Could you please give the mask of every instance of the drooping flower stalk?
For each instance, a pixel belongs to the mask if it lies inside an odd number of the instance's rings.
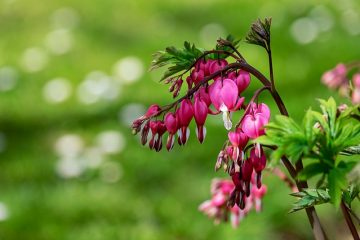
[[[177,131],[179,145],[184,145],[188,140],[190,133],[189,125],[193,117],[196,123],[196,135],[201,144],[204,140],[206,133],[205,123],[207,118],[207,114],[217,114],[222,113],[225,128],[230,131],[233,127],[231,113],[245,108],[243,115],[235,126],[234,130],[228,134],[229,141],[226,141],[218,156],[215,166],[216,171],[223,166],[224,170],[231,176],[233,187],[230,191],[228,186],[227,192],[213,193],[213,200],[202,205],[200,209],[216,219],[227,219],[227,214],[231,211],[235,224],[244,209],[251,207],[250,200],[255,198],[255,206],[257,210],[261,208],[257,200],[262,198],[266,191],[261,181],[261,173],[266,165],[266,156],[261,146],[256,142],[256,138],[265,134],[264,127],[270,120],[270,109],[263,103],[257,104],[259,94],[266,90],[270,92],[282,115],[288,115],[286,108],[275,87],[270,44],[270,20],[263,22],[259,21],[252,26],[252,30],[248,37],[247,41],[264,47],[268,53],[270,70],[270,81],[255,68],[247,63],[241,54],[231,42],[222,39],[218,41],[221,47],[228,47],[230,51],[217,49],[198,54],[196,58],[188,68],[180,74],[169,78],[164,82],[172,83],[170,90],[174,97],[178,96],[186,73],[191,72],[186,78],[188,89],[186,94],[171,104],[163,107],[155,107],[147,114],[134,121],[133,126],[135,134],[142,129],[145,136],[147,131],[146,125],[149,121],[152,135],[149,146],[157,151],[161,149],[161,137],[164,133],[164,128],[168,133],[167,149],[171,150],[174,145],[174,136]],[[313,228],[316,239],[327,239],[314,208],[310,207],[306,210],[310,222]],[[250,101],[246,104],[245,98],[241,96],[250,83],[250,74],[256,77],[264,86],[256,91]],[[281,159],[293,178],[303,167],[300,159],[295,168],[284,155]],[[306,182],[302,182],[295,179],[299,190],[307,186]],[[224,59],[229,56],[236,62],[230,63]],[[218,58],[211,59],[212,53]],[[153,120],[161,117],[165,120]],[[251,149],[248,156],[246,149]]]

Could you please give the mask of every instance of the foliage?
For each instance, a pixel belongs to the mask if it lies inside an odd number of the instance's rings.
[[[151,64],[150,71],[164,66],[170,65],[167,70],[163,75],[160,81],[162,81],[174,75],[179,72],[186,71],[192,67],[195,63],[198,58],[205,53],[205,51],[186,41],[184,43],[184,48],[180,49],[172,46],[167,48],[163,51],[156,52],[153,56],[153,60]],[[229,46],[237,47],[240,41],[240,40],[235,39],[232,35],[228,35],[225,40],[220,38],[214,50],[225,51],[230,53],[234,52],[233,48]],[[228,57],[228,54],[217,54],[213,53],[203,57],[205,58],[214,59],[224,59]]]
[[[195,46],[195,44],[191,44],[185,40],[183,49],[179,49],[175,47],[168,47],[163,51],[159,51],[153,55],[153,59],[150,70],[153,70],[167,65],[171,65],[165,73],[161,79],[161,81],[181,71],[186,70],[191,67],[196,60],[204,52]]]
[[[317,189],[306,189],[300,192],[294,193],[290,195],[301,198],[294,204],[294,205],[290,212],[290,213],[298,211],[303,209],[309,207],[325,203],[330,201],[330,197],[328,192],[327,190]]]
[[[345,152],[347,156],[357,154],[359,151],[349,151],[349,149],[354,149],[360,141],[360,126],[352,116],[360,114],[357,107],[349,107],[345,110],[339,112],[334,98],[326,100],[319,100],[320,104],[321,112],[319,112],[309,109],[304,117],[302,125],[298,125],[293,119],[285,116],[277,116],[274,122],[269,123],[266,127],[266,135],[257,139],[257,141],[263,144],[276,146],[277,148],[272,154],[272,159],[278,160],[284,155],[288,157],[293,163],[302,158],[310,161],[301,172],[297,176],[298,180],[307,180],[316,176],[323,175],[318,183],[318,187],[327,187],[331,202],[338,207],[343,195],[343,190],[348,188],[348,182],[346,175],[353,169],[357,162],[351,160],[340,156]],[[304,201],[309,205],[324,203],[315,199],[307,195],[301,196],[304,199],[298,204],[305,207]],[[353,198],[347,198],[348,200]]]

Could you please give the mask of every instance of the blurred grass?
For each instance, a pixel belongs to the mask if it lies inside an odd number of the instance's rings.
[[[218,23],[228,32],[240,37],[245,36],[251,22],[258,17],[273,16],[272,42],[277,86],[292,115],[298,120],[309,106],[316,106],[315,98],[325,98],[332,94],[319,81],[321,73],[341,61],[347,62],[360,57],[359,36],[348,35],[341,23],[347,8],[360,9],[357,1],[347,1],[341,7],[334,1],[321,1],[333,16],[334,25],[329,31],[321,32],[316,40],[306,45],[297,44],[290,32],[291,26],[296,19],[308,16],[310,11],[321,4],[317,1],[298,1],[284,0],[276,2],[262,1],[173,1],[158,0],[84,1],[57,0],[42,2],[31,0],[0,0],[0,66],[11,65],[19,71],[19,78],[15,89],[0,94],[0,130],[6,136],[6,148],[0,155],[0,201],[8,206],[9,218],[0,223],[0,239],[7,239],[235,239],[311,239],[311,232],[304,213],[287,214],[293,201],[284,185],[273,176],[266,176],[264,181],[269,185],[269,192],[264,201],[264,212],[260,214],[251,213],[235,231],[227,224],[216,226],[198,211],[196,206],[209,197],[209,183],[213,177],[225,176],[212,170],[219,149],[226,135],[219,119],[211,119],[208,129],[208,138],[202,146],[192,137],[186,148],[176,147],[173,152],[154,153],[140,146],[138,139],[130,134],[127,124],[118,120],[119,111],[131,103],[140,103],[147,105],[156,102],[164,104],[172,100],[165,86],[155,83],[154,79],[161,73],[145,73],[138,82],[122,85],[120,97],[113,101],[101,101],[87,106],[78,101],[75,91],[67,101],[56,105],[50,104],[43,99],[43,87],[51,78],[64,77],[69,79],[75,90],[89,72],[99,70],[111,75],[114,63],[125,56],[137,56],[148,68],[152,53],[169,45],[181,46],[185,39],[203,45],[199,32],[208,23]],[[119,181],[110,184],[102,181],[100,169],[94,169],[72,179],[63,179],[56,174],[55,168],[58,157],[54,150],[56,139],[64,134],[73,133],[80,135],[88,146],[94,143],[97,134],[106,130],[114,130],[124,133],[127,147],[120,153],[107,156],[107,161],[116,162],[122,169],[122,176]],[[59,56],[49,54],[49,61],[43,70],[30,74],[21,68],[20,59],[26,48],[36,46],[43,48],[46,35],[53,30],[49,19],[55,10],[68,6],[79,14],[79,25],[71,30],[75,42],[70,52]],[[331,207],[319,207],[321,217],[332,236],[345,239],[348,233],[338,213]],[[266,53],[255,47],[242,43],[240,48],[250,63],[267,73]],[[255,82],[247,96],[257,87]],[[271,101],[268,95],[263,100]]]

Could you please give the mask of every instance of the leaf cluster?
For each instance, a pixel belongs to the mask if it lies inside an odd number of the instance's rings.
[[[153,54],[153,59],[149,70],[151,71],[159,68],[164,66],[168,66],[168,68],[163,75],[160,81],[162,81],[180,72],[189,70],[197,62],[202,55],[204,59],[225,59],[230,55],[223,53],[217,53],[207,54],[204,57],[205,50],[197,47],[195,45],[185,41],[183,48],[177,48],[172,46],[167,48],[163,51],[159,51]],[[226,52],[233,53],[239,44],[240,40],[236,39],[232,35],[228,35],[225,39],[219,38],[218,43],[214,49],[215,50]]]
[[[204,51],[196,47],[195,44],[191,44],[185,40],[183,49],[181,49],[174,47],[168,47],[163,51],[159,51],[154,54],[150,69],[150,71],[164,66],[170,65],[167,70],[163,75],[160,81],[161,81],[175,74],[188,69],[193,65],[198,58],[202,55]]]
[[[328,189],[331,202],[338,207],[343,194],[343,190],[347,188],[349,184],[346,176],[354,167],[359,162],[342,156],[345,151],[347,155],[358,154],[358,152],[353,149],[360,144],[360,124],[350,116],[359,113],[357,107],[349,107],[345,111],[339,112],[335,100],[331,98],[327,100],[319,100],[320,104],[321,112],[316,111],[309,109],[306,113],[301,125],[297,124],[293,119],[285,116],[276,116],[275,120],[266,126],[266,134],[256,140],[265,145],[277,146],[272,154],[272,159],[279,160],[282,156],[286,156],[294,163],[300,159],[308,161],[305,167],[297,176],[298,180],[307,180],[316,176],[322,176],[316,187],[324,187]],[[351,153],[349,149],[353,150]]]

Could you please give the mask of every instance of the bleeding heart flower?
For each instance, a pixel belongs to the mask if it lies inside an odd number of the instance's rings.
[[[249,86],[251,78],[249,73],[243,70],[240,70],[237,72],[234,71],[228,74],[228,78],[232,79],[236,84],[237,85],[239,94],[240,94]]]
[[[199,69],[200,70],[194,69],[191,73],[190,75],[192,80],[195,84],[197,84],[203,80],[204,76],[205,75],[203,70]]]
[[[215,60],[210,63],[209,68],[209,74],[212,74],[220,70],[226,66],[228,65],[227,61],[223,59],[218,59],[220,60]]]
[[[199,98],[205,102],[207,106],[210,106],[211,102],[211,101],[208,91],[207,87],[200,87],[196,92],[194,95],[194,99]]]
[[[194,116],[196,123],[197,127],[196,128],[196,133],[197,137],[201,144],[203,142],[206,136],[206,129],[204,125],[207,117],[208,111],[208,107],[205,101],[203,101],[200,97],[196,97],[198,98],[195,98],[194,109]]]
[[[250,154],[250,159],[252,160],[254,171],[255,169],[256,175],[256,184],[258,188],[260,188],[262,184],[261,181],[261,174],[266,165],[266,156],[261,146],[262,145],[257,144],[256,147],[251,149]]]
[[[173,113],[167,113],[165,116],[164,120],[167,130],[169,133],[169,135],[167,141],[166,147],[168,151],[172,149],[174,145],[174,136],[176,133],[178,129],[178,125],[176,117],[177,116]]]
[[[137,134],[141,129],[141,127],[144,121],[149,118],[153,117],[159,114],[159,113],[162,109],[156,104],[154,104],[150,106],[147,111],[144,115],[134,120],[131,127],[133,130],[133,134]]]
[[[262,147],[260,146],[262,145],[257,144],[256,147],[251,149],[250,153],[250,157],[252,161],[254,169],[256,173],[259,173],[265,168],[266,164],[266,155],[265,155]]]
[[[199,210],[203,212],[211,218],[214,218],[216,224],[220,223],[220,221],[225,221],[230,218],[233,227],[237,227],[242,219],[254,208],[254,203],[257,211],[261,210],[261,200],[266,192],[266,187],[264,184],[259,190],[253,186],[248,197],[240,190],[235,188],[234,183],[228,180],[224,180],[214,179],[211,185],[211,190],[212,198],[204,202],[199,206]]]
[[[162,136],[166,131],[166,127],[163,121],[155,120],[157,121],[150,121],[150,127],[152,134],[151,141],[150,139],[149,145],[150,149],[155,149],[157,152],[161,150],[162,146]]]
[[[188,126],[190,123],[194,115],[193,111],[192,102],[188,99],[184,99],[181,103],[179,108],[176,113],[177,118],[178,122],[178,126],[181,128],[178,131],[178,141],[180,145],[184,145],[187,141],[189,137],[190,133]]]
[[[270,110],[267,105],[263,103],[259,104],[252,103],[249,109],[243,119],[242,124],[242,129],[245,134],[250,138],[254,139],[264,134],[265,133],[264,126],[269,122],[270,118]]]
[[[244,98],[239,98],[238,93],[238,89],[235,83],[230,79],[225,79],[223,80],[219,80],[214,82],[209,88],[209,93],[211,101],[215,108],[223,113],[223,119],[225,128],[229,131],[232,127],[232,123],[231,120],[230,113],[239,109],[244,102]]]
[[[267,187],[264,185],[263,185],[259,188],[253,187],[251,190],[252,196],[253,194],[255,204],[255,208],[256,212],[260,212],[262,208],[262,201],[261,201],[264,196],[265,195],[267,191]]]
[[[247,135],[243,133],[241,129],[239,128],[234,132],[229,132],[228,135],[229,140],[232,145],[233,149],[233,154],[231,158],[235,161],[237,161],[238,158],[241,151],[242,156],[243,154],[243,148],[247,145],[248,139]],[[243,157],[240,158],[243,159]]]
[[[246,159],[243,164],[241,169],[242,173],[242,178],[245,183],[245,192],[246,196],[249,196],[250,194],[250,184],[252,176],[253,170],[253,164],[251,159]]]
[[[150,121],[148,121],[144,124],[141,134],[141,141],[142,145],[145,145],[147,143],[149,130],[150,130]]]
[[[264,103],[257,104],[257,106],[254,102],[254,108],[253,108],[256,113],[259,113],[265,116],[268,120],[270,119],[270,115],[271,115],[269,107]]]
[[[247,114],[244,118],[242,122],[242,129],[243,131],[249,138],[254,139],[264,134],[265,132],[264,127],[268,122],[269,121],[267,117],[260,113],[255,113],[257,114]]]

